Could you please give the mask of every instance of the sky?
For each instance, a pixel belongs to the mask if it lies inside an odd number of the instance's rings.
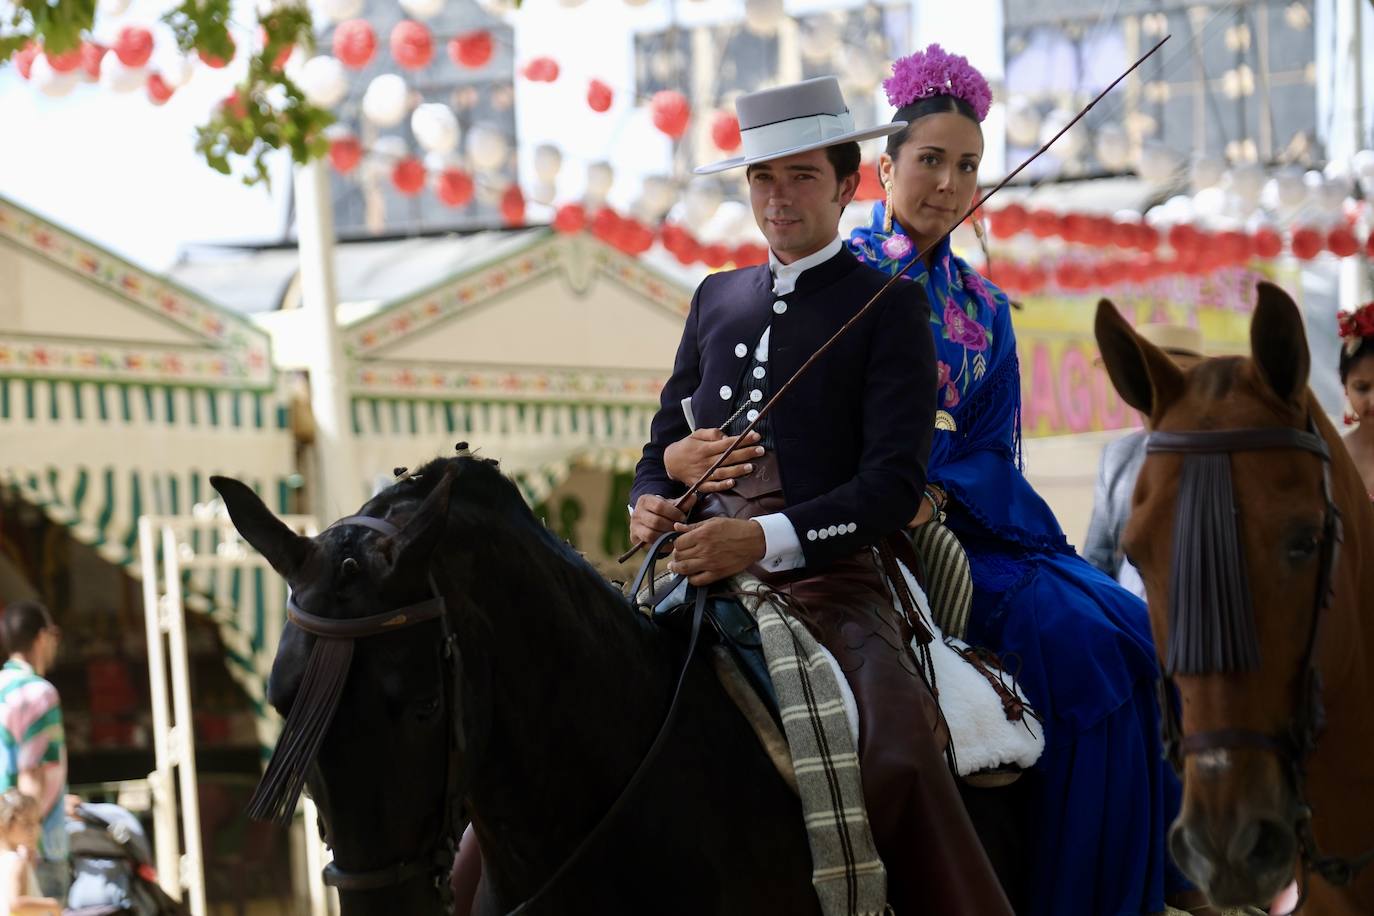
[[[142,90],[120,95],[103,86],[82,84],[61,100],[45,97],[7,65],[0,68],[0,194],[151,270],[166,270],[186,243],[278,239],[284,230],[285,185],[291,178],[284,155],[276,163],[273,189],[244,186],[239,179],[214,173],[194,151],[194,129],[242,75],[242,60],[219,72],[198,66],[192,79],[162,108],[151,105]],[[564,151],[559,197],[577,194],[588,162],[610,158],[618,176],[611,202],[628,205],[645,175],[667,171],[671,146],[652,126],[645,110],[631,107],[634,30],[665,27],[675,12],[683,25],[740,17],[743,0],[652,0],[635,7],[618,0],[588,0],[572,9],[559,0],[526,0],[523,9],[510,15],[516,27],[517,62],[548,54],[558,58],[563,71],[554,85],[516,80],[517,129],[520,135],[522,175],[532,175],[532,149],[541,142],[553,142]],[[997,0],[968,0],[960,4],[916,0],[914,47],[942,37],[995,77],[1000,71],[1000,27],[969,35],[970,5],[988,8],[978,21],[996,22]],[[163,0],[135,0],[119,17],[98,14],[96,38],[108,43],[123,24],[152,24],[173,4]],[[581,94],[593,75],[612,84],[618,101],[605,118],[588,119]],[[792,15],[857,4],[854,0],[787,0],[786,9]],[[238,21],[251,21],[253,5],[238,0],[235,8]],[[570,33],[577,33],[576,54],[568,53]],[[989,137],[1001,134],[995,122],[988,123]]]

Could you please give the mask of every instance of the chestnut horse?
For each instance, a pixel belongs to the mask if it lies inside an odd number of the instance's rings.
[[[1304,914],[1374,914],[1374,867],[1364,868],[1374,844],[1374,651],[1374,511],[1355,465],[1308,387],[1309,357],[1301,316],[1291,299],[1276,286],[1261,282],[1250,332],[1251,356],[1209,359],[1186,371],[1135,333],[1109,301],[1099,303],[1095,331],[1107,371],[1122,399],[1148,417],[1152,435],[1122,542],[1144,581],[1165,684],[1176,687],[1178,701],[1166,690],[1165,732],[1184,777],[1184,804],[1169,836],[1173,858],[1217,906],[1293,904],[1293,881]]]

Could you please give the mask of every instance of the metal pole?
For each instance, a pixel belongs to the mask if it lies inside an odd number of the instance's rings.
[[[335,246],[332,206],[328,174],[320,160],[296,167],[295,180],[302,308],[306,315],[306,332],[314,345],[309,365],[312,410],[316,429],[315,450],[319,475],[313,509],[319,519],[330,520],[355,510],[366,495],[356,469],[346,364],[336,319],[336,296],[333,261]]]
[[[191,916],[208,916],[206,901],[198,801],[198,790],[194,744],[194,723],[191,709],[189,671],[177,536],[171,525],[163,524],[162,529],[163,563],[167,589],[166,625],[172,682],[173,711],[175,722],[170,739],[176,748],[174,756],[179,780],[184,849],[179,878],[186,889]]]
[[[173,784],[168,685],[162,620],[164,616],[158,585],[157,547],[151,518],[143,515],[138,521],[142,582],[155,756],[155,768],[148,778],[153,805],[155,855],[159,882],[165,891],[180,901],[183,895],[179,875],[179,849],[175,792]]]

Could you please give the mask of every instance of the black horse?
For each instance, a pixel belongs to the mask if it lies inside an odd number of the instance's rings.
[[[571,549],[546,530],[492,462],[462,457],[435,460],[366,503],[359,515],[394,525],[338,524],[312,539],[293,534],[246,485],[230,478],[213,478],[237,529],[288,582],[300,612],[331,621],[360,619],[427,601],[435,588],[445,600],[447,621],[429,621],[356,641],[337,709],[306,779],[341,874],[391,874],[400,882],[345,881],[339,892],[345,916],[423,916],[445,912],[444,897],[431,869],[404,867],[430,858],[453,823],[444,814],[454,776],[484,853],[482,913],[506,913],[536,893],[580,845],[619,795],[649,747],[666,713],[684,649],[681,639],[652,625]],[[701,656],[688,670],[679,716],[663,749],[626,806],[531,911],[550,913],[812,914],[818,912],[800,806]],[[299,693],[316,637],[293,625],[284,630],[270,679],[268,700],[286,717]],[[463,659],[459,689],[445,690],[444,632],[452,632]]]

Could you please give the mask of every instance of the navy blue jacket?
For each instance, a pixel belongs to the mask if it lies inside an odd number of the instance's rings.
[[[785,513],[798,533],[808,569],[822,567],[903,528],[916,514],[923,490],[937,404],[936,364],[927,299],[919,286],[903,279],[885,294],[868,314],[801,378],[769,414],[786,502]],[[694,295],[671,376],[665,385],[631,492],[632,506],[644,493],[677,498],[687,485],[669,478],[662,462],[665,447],[691,434],[680,401],[690,397],[697,427],[718,427],[729,418],[749,355],[771,321],[769,372],[774,392],[889,279],[843,249],[832,258],[802,273],[792,294],[775,297],[768,265],[714,274],[704,280]]]

